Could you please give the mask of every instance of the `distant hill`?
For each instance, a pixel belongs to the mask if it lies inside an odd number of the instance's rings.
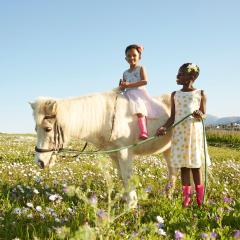
[[[207,117],[205,121],[205,124],[208,125],[216,125],[225,124],[236,123],[240,123],[240,116],[227,117],[223,117],[221,118],[211,115],[207,115]]]

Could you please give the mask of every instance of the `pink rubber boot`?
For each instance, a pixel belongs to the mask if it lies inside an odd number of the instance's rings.
[[[204,195],[204,185],[202,184],[200,185],[196,185],[196,192],[197,196],[196,197],[198,206],[201,206],[203,201]]]
[[[190,200],[191,190],[191,186],[183,186],[182,190],[184,199],[183,200],[183,206],[184,208],[188,206],[189,206],[191,199]]]
[[[148,135],[146,123],[146,117],[142,116],[144,117],[138,117],[138,124],[140,131],[140,133],[139,138],[143,140],[148,138]]]

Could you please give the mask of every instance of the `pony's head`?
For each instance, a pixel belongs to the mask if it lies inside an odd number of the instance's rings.
[[[54,165],[56,156],[53,154],[63,147],[64,139],[63,129],[61,127],[58,123],[57,118],[57,101],[53,99],[39,98],[34,102],[30,104],[33,110],[33,115],[36,123],[37,143],[35,149],[35,161],[41,168],[50,167]]]

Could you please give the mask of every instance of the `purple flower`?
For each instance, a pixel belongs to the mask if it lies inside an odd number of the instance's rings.
[[[216,237],[217,239],[217,233],[213,232],[211,234],[211,238],[215,239]]]
[[[201,236],[201,238],[206,239],[208,238],[208,234],[204,233],[202,233]]]
[[[227,197],[224,197],[223,201],[226,203],[231,203],[232,201],[232,199]]]
[[[96,195],[92,195],[89,200],[90,204],[95,205],[97,204],[97,199]]]
[[[97,212],[97,216],[102,219],[106,216],[106,213],[101,209],[100,208]]]
[[[240,239],[240,230],[237,230],[234,235],[235,240],[236,239]]]
[[[220,220],[220,216],[218,215],[216,215],[214,219],[216,220],[214,221],[219,221]]]
[[[179,240],[183,238],[184,236],[185,235],[178,230],[175,230],[175,240]]]
[[[152,192],[152,188],[153,187],[149,186],[145,189],[145,192],[150,193]]]

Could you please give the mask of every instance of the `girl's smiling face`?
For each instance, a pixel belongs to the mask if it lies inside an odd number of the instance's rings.
[[[125,58],[126,60],[130,65],[131,66],[136,66],[141,58],[141,57],[139,53],[135,48],[132,48],[128,50]]]

